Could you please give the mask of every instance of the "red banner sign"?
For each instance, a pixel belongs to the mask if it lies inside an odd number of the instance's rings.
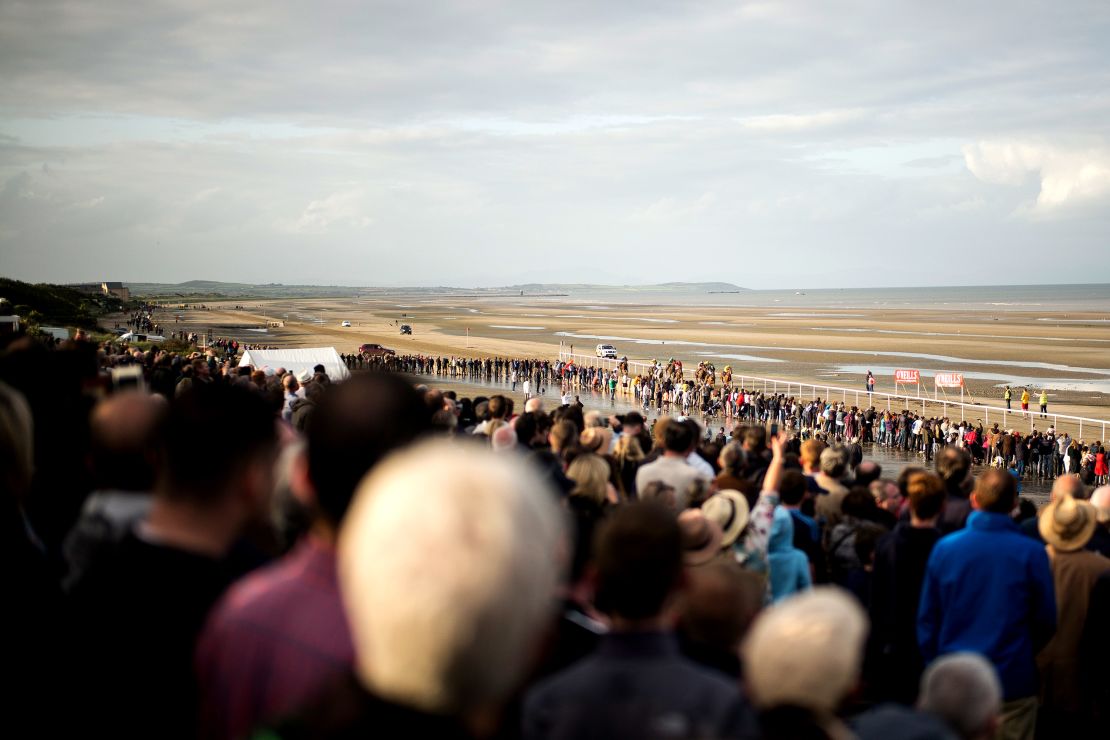
[[[916,369],[899,369],[895,371],[894,378],[896,384],[918,384],[920,381],[920,371]]]
[[[952,388],[963,387],[964,383],[964,379],[962,373],[946,372],[941,373],[937,373],[934,380],[936,387],[945,387]]]

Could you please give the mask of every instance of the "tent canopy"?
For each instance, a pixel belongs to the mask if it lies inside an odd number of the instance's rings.
[[[306,371],[311,372],[314,366],[323,364],[330,379],[335,380],[342,380],[350,377],[350,372],[334,347],[325,347],[321,348],[307,348],[264,350],[249,349],[244,351],[239,366],[249,365],[261,370],[283,368],[299,376]]]

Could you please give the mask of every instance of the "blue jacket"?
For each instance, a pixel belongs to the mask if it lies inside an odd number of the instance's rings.
[[[917,637],[926,664],[937,656],[957,651],[976,651],[992,661],[998,673],[1006,701],[1037,695],[1038,676],[1034,657],[1055,633],[1057,615],[1053,579],[1044,546],[1023,535],[1008,515],[977,511],[969,516],[966,528],[941,538],[933,549],[927,565],[918,614]]]
[[[808,589],[811,585],[809,562],[804,552],[793,546],[793,518],[788,510],[779,506],[775,508],[768,548],[768,560],[772,602],[776,602],[798,591]]]

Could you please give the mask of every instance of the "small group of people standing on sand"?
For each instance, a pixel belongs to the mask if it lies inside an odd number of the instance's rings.
[[[1046,389],[1042,389],[1039,398],[1039,404],[1040,408],[1039,415],[1043,418],[1047,418],[1048,413],[1047,411],[1048,397]],[[1029,413],[1030,394],[1028,388],[1024,387],[1021,390],[1020,402],[1022,413]],[[1012,403],[1013,391],[1009,385],[1004,387],[1003,397],[1007,410],[1012,410]]]

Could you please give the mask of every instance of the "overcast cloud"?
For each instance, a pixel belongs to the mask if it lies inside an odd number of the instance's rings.
[[[0,274],[33,280],[230,281],[368,285],[439,284],[486,286],[528,281],[643,283],[676,280],[724,280],[751,287],[793,287],[1110,281],[1110,4],[1103,0],[1056,2],[716,2],[422,2],[198,0],[5,0],[0,5]]]

